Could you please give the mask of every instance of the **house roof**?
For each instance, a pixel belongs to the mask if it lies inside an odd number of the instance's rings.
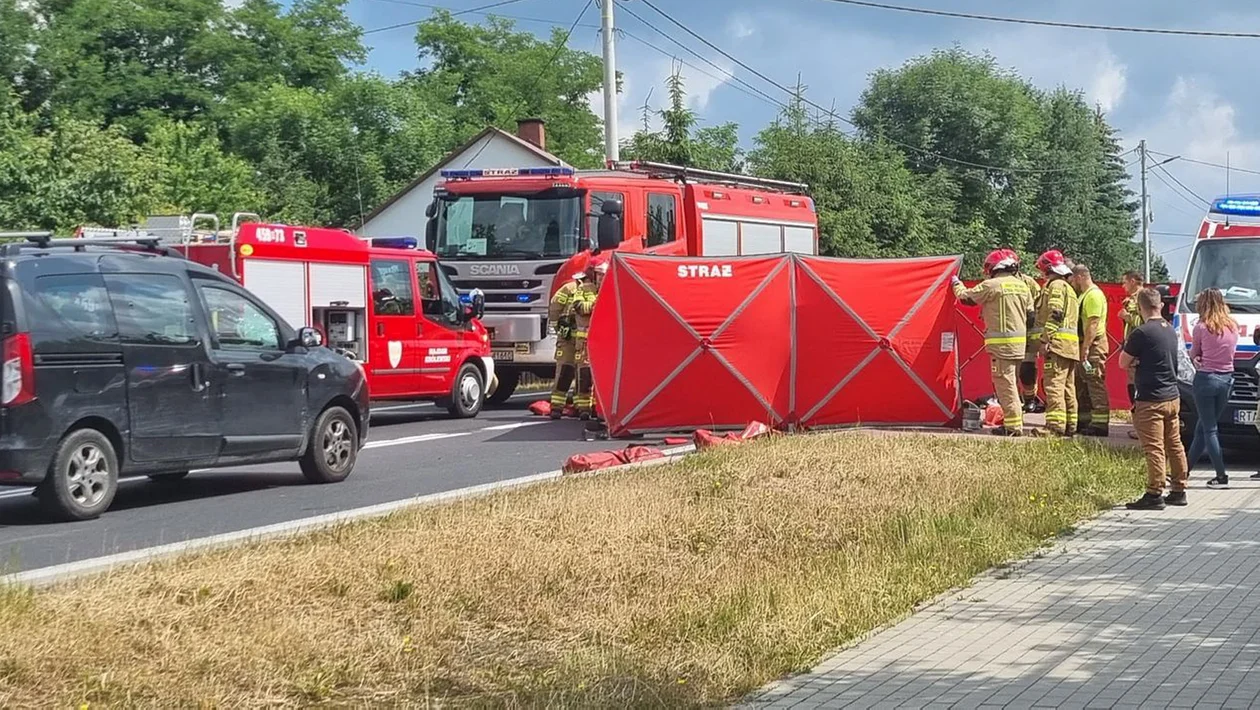
[[[365,216],[362,224],[366,224],[406,195],[479,142],[489,136],[490,140],[505,139],[534,154],[543,161],[553,165],[563,165],[564,163],[560,158],[513,134],[490,125],[462,145],[452,151],[428,170],[419,175],[407,185],[384,201]]]

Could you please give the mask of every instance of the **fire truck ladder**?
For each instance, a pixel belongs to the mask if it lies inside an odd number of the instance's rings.
[[[179,243],[187,257],[191,244],[219,243],[221,239],[226,238],[230,256],[229,261],[232,276],[239,280],[238,266],[235,256],[235,245],[241,224],[248,222],[261,222],[260,215],[250,212],[237,212],[232,215],[231,230],[226,232],[220,229],[220,222],[218,216],[212,213],[195,213],[185,218],[180,217],[179,236]],[[210,229],[199,229],[197,225],[209,225]]]
[[[719,183],[734,187],[747,187],[787,192],[806,193],[809,186],[804,183],[776,180],[732,173],[727,173],[661,163],[642,161],[617,162],[609,161],[608,168],[644,174],[652,177],[667,178],[686,183],[690,179],[694,179]]]

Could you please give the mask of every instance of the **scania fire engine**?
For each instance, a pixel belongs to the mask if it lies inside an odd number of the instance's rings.
[[[344,230],[246,221],[255,215],[235,215],[231,230],[220,231],[214,215],[197,215],[177,220],[151,218],[147,226],[184,255],[234,278],[266,302],[293,326],[312,326],[323,335],[325,344],[362,364],[373,400],[434,400],[458,417],[475,417],[497,382],[487,331],[478,320],[485,303],[480,293],[466,305],[432,252],[420,248],[419,239],[412,237],[362,239]]]
[[[482,170],[444,170],[428,215],[427,248],[438,255],[462,292],[477,288],[485,292],[487,325],[501,382],[492,402],[510,396],[523,372],[549,378],[554,370],[554,324],[547,322],[548,302],[556,289],[586,265],[592,247],[669,255],[722,256],[789,252],[818,253],[817,216],[803,184],[644,162],[610,164],[607,169],[590,171],[559,167]]]
[[[1222,292],[1234,319],[1238,322],[1240,335],[1236,349],[1234,379],[1227,406],[1218,424],[1221,438],[1252,447],[1257,441],[1256,410],[1260,386],[1256,368],[1260,360],[1260,350],[1254,339],[1260,327],[1260,195],[1237,195],[1215,198],[1201,224],[1178,299],[1174,318],[1183,346],[1178,371],[1180,381],[1183,418],[1188,433],[1192,433],[1197,419],[1191,390],[1195,369],[1187,354],[1198,315],[1194,312],[1196,296],[1205,289],[1216,288]]]

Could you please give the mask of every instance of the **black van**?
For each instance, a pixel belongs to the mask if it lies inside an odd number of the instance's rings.
[[[98,239],[53,239],[39,235],[0,246],[0,485],[36,485],[36,497],[58,518],[80,520],[97,517],[112,504],[121,474],[145,474],[156,480],[178,480],[193,469],[296,460],[311,483],[339,482],[349,475],[368,432],[369,400],[365,375],[358,364],[321,345],[319,333],[309,328],[293,329],[265,304],[227,277],[161,248],[156,240]]]

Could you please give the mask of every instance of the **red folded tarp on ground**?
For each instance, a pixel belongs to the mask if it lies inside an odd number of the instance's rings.
[[[723,258],[663,257],[616,253],[601,292],[591,328],[589,348],[597,398],[606,406],[610,432],[615,435],[704,428],[737,430],[750,421],[765,421],[775,428],[865,424],[946,424],[957,419],[959,403],[954,311],[947,281],[961,263],[957,257],[892,260],[847,260],[789,254]]]

